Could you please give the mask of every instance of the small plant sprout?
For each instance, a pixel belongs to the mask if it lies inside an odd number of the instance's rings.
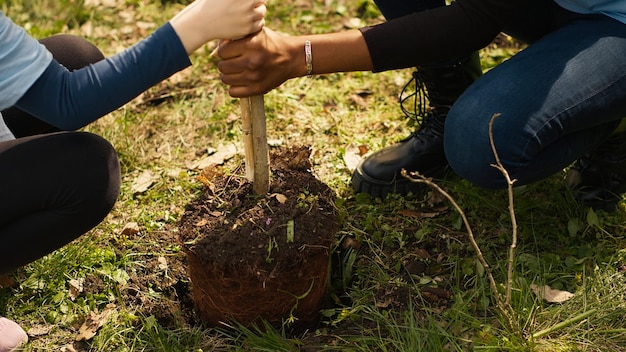
[[[278,250],[278,244],[275,238],[270,236],[269,238],[267,252],[266,261],[267,263],[271,263],[273,262],[273,258],[271,256],[272,252],[274,249]]]
[[[289,326],[296,322],[299,319],[292,314],[294,313],[298,307],[299,302],[310,294],[314,286],[315,280],[311,280],[311,284],[306,292],[299,296],[297,296],[293,293],[282,290],[278,290],[280,291],[290,295],[297,299],[295,303],[291,309],[288,317],[285,322],[285,325]]]
[[[295,232],[295,223],[293,219],[287,222],[287,243],[292,243],[294,242]]]

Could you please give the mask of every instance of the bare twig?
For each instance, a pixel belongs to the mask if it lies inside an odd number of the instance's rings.
[[[475,239],[473,232],[466,215],[462,209],[454,199],[444,190],[430,179],[425,177],[418,172],[412,172],[409,174],[404,168],[401,172],[402,176],[408,179],[412,182],[423,183],[440,193],[449,201],[461,217],[472,246],[475,251],[480,264],[484,267],[486,273],[489,281],[491,290],[497,305],[508,317],[509,314],[502,301],[494,278],[490,266],[486,260],[480,248]]]
[[[505,305],[510,307],[511,299],[511,293],[513,281],[513,269],[514,265],[515,249],[517,245],[517,222],[514,208],[513,185],[516,181],[515,179],[511,179],[507,171],[502,164],[496,149],[493,136],[493,124],[496,118],[501,114],[497,113],[491,117],[489,124],[489,134],[491,147],[496,160],[496,164],[491,165],[500,171],[506,179],[507,183],[509,206],[508,205],[511,220],[512,230],[512,234],[511,243],[509,249],[507,277],[507,282],[505,286]]]
[[[460,215],[464,224],[469,238],[479,261],[484,268],[489,281],[491,290],[497,305],[508,320],[509,326],[513,326],[511,302],[511,295],[513,280],[513,274],[515,250],[517,243],[517,224],[514,207],[513,185],[517,180],[511,179],[507,171],[502,164],[494,144],[493,133],[493,123],[500,114],[494,114],[490,120],[489,125],[489,135],[491,147],[497,163],[491,165],[500,171],[506,179],[508,192],[509,206],[508,205],[512,226],[512,238],[509,250],[507,274],[507,281],[505,287],[505,299],[503,303],[490,267],[483,255],[481,250],[475,239],[474,235],[468,220],[464,212],[461,208],[451,196],[431,180],[416,172],[407,173],[406,170],[402,170],[401,174],[413,182],[423,183],[437,191],[445,197],[453,206]]]

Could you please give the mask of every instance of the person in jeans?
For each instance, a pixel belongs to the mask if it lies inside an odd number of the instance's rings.
[[[626,0],[457,0],[448,5],[442,0],[374,0],[387,21],[373,26],[327,34],[293,36],[278,34],[267,27],[254,36],[221,44],[218,51],[221,80],[228,85],[231,96],[240,97],[264,93],[295,77],[336,72],[361,71],[380,71],[416,67],[414,77],[430,104],[427,108],[417,100],[417,112],[410,111],[422,124],[406,138],[366,157],[352,174],[352,185],[355,191],[382,197],[392,192],[403,194],[418,190],[416,185],[400,175],[401,170],[416,171],[427,177],[436,177],[449,167],[460,176],[485,189],[499,189],[508,186],[504,177],[494,166],[495,158],[490,144],[489,123],[493,115],[498,115],[493,125],[493,141],[503,165],[517,186],[538,181],[569,167],[568,183],[578,200],[595,209],[614,211],[626,188],[626,137],[618,126],[626,114]],[[476,52],[490,43],[501,31],[528,45],[523,50],[483,75]]]
[[[196,0],[148,37],[122,52],[106,59],[97,48],[82,38],[66,35],[57,35],[38,41],[30,36],[0,11],[0,193],[2,197],[0,210],[0,275],[8,273],[70,242],[100,223],[113,207],[119,193],[121,176],[116,152],[106,140],[93,134],[75,131],[123,105],[147,89],[190,65],[189,55],[207,42],[216,39],[234,39],[259,31],[264,26],[265,0]],[[0,352],[14,351],[28,339],[26,333],[13,321],[0,316]]]

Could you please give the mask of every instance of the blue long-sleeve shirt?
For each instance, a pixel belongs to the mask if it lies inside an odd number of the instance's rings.
[[[13,105],[60,129],[72,130],[82,127],[127,103],[147,89],[190,65],[190,60],[179,38],[169,23],[162,26],[149,36],[133,46],[111,57],[83,68],[71,72],[55,61],[43,46],[27,35],[0,12],[0,110]],[[19,40],[14,43],[3,38],[2,27]],[[28,55],[26,59],[20,56]]]
[[[52,55],[38,41],[31,37],[20,27],[16,25],[0,10],[0,110],[3,110],[15,104],[41,75],[52,60]]]
[[[584,14],[603,14],[613,18],[623,23],[626,23],[626,1],[622,0],[553,0],[562,7],[573,12]]]

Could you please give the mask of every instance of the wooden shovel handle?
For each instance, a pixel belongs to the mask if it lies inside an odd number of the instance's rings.
[[[254,194],[261,195],[269,192],[270,179],[269,164],[269,153],[267,141],[265,113],[264,108],[264,95],[259,95],[240,99],[244,139],[246,174],[247,179],[253,184],[253,190]]]

